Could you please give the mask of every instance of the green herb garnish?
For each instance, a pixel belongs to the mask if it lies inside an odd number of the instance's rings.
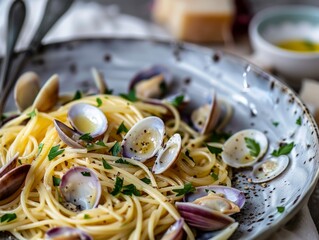
[[[115,185],[113,191],[110,193],[114,196],[115,196],[121,192],[123,185],[123,179],[118,177],[116,177]]]
[[[121,149],[121,147],[119,143],[117,141],[112,147],[110,150],[113,156],[117,156],[119,153]]]
[[[41,153],[44,146],[44,143],[40,143],[38,146],[38,151],[37,155],[39,155]]]
[[[104,95],[105,94],[109,95],[113,93],[113,89],[107,89],[104,91]]]
[[[210,138],[210,141],[213,142],[217,142],[226,141],[231,135],[231,133],[227,133],[221,132],[222,133],[214,132],[213,132]]]
[[[104,144],[103,140],[100,140],[98,141],[94,144],[101,146],[106,147],[105,142]]]
[[[167,92],[167,86],[165,82],[163,81],[162,81],[159,86],[160,88],[161,93],[163,94]]]
[[[245,139],[246,146],[250,151],[250,155],[256,157],[259,155],[260,151],[260,147],[259,143],[258,143],[253,139],[245,137],[244,139]]]
[[[53,160],[53,159],[64,152],[64,149],[61,149],[59,150],[60,145],[57,145],[51,148],[49,153],[48,155],[49,161]]]
[[[218,175],[216,173],[212,172],[210,173],[212,174],[210,174],[212,178],[216,181],[218,180]]]
[[[136,102],[138,100],[136,96],[135,90],[133,89],[127,94],[122,94],[124,93],[119,94],[121,97],[127,100],[132,102]]]
[[[182,95],[175,97],[171,102],[171,104],[177,108],[178,107],[183,103],[184,99],[184,95]]]
[[[272,122],[273,126],[277,127],[279,124],[279,122],[276,122],[274,121]]]
[[[72,101],[77,100],[82,98],[82,94],[81,91],[77,90],[75,93],[73,98]]]
[[[121,158],[120,158],[116,160],[115,163],[124,164],[129,164],[134,165],[132,164],[126,160],[125,160]]]
[[[147,184],[150,184],[151,182],[151,180],[149,178],[145,177],[139,180],[141,180],[141,181]]]
[[[127,133],[128,131],[128,130],[124,124],[124,122],[122,122],[120,126],[119,126],[117,130],[117,134],[119,134],[123,132]]]
[[[132,196],[133,195],[137,196],[141,196],[141,192],[138,190],[137,189],[135,185],[134,184],[130,184],[125,186],[124,185],[122,193],[126,195]]]
[[[82,135],[81,135],[79,139],[84,141],[87,142],[92,142],[93,141],[93,137],[89,134],[91,133],[86,133]]]
[[[52,175],[53,185],[56,186],[60,186],[61,179],[57,177],[53,176]]]
[[[182,189],[173,189],[172,191],[177,193],[176,196],[181,196],[186,194],[189,193],[195,192],[196,189],[195,188],[191,183],[186,183]]]
[[[82,175],[86,177],[90,177],[91,175],[91,173],[89,172],[81,172]]]
[[[89,214],[84,214],[84,219],[90,219],[91,218]]]
[[[279,213],[283,213],[285,211],[285,207],[283,206],[279,206],[278,205],[277,210]]]
[[[294,146],[294,142],[292,142],[288,144],[284,144],[283,146],[280,146],[278,150],[274,150],[271,154],[273,156],[278,157],[282,155],[288,155],[290,153]]]
[[[37,114],[37,112],[35,108],[33,111],[27,114],[30,118],[34,118]]]
[[[103,103],[101,99],[100,98],[96,98],[97,106],[98,107],[102,106],[102,102]]]
[[[2,114],[1,117],[0,121],[2,121],[6,119],[8,117],[6,115]]]
[[[302,125],[302,120],[300,116],[296,121],[296,124],[300,126]]]
[[[5,214],[0,217],[0,221],[1,223],[4,222],[10,222],[16,219],[17,217],[15,213],[9,213]]]
[[[103,157],[102,160],[102,161],[104,169],[113,169],[113,167],[109,164],[107,162]]]
[[[210,152],[210,153],[215,154],[216,154],[216,155],[221,153],[223,150],[220,148],[211,146],[207,144],[206,145],[206,146]]]
[[[18,159],[18,162],[21,166],[22,164],[22,163],[21,159]]]

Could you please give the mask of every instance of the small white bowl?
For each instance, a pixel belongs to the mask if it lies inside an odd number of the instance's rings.
[[[298,87],[300,84],[302,79],[305,78],[319,79],[319,52],[298,52],[286,50],[275,45],[286,40],[308,40],[315,43],[319,43],[319,8],[311,6],[294,5],[292,6],[279,6],[266,9],[258,13],[253,19],[249,27],[249,32],[251,43],[255,52],[254,54],[266,64],[271,66],[294,87]]]

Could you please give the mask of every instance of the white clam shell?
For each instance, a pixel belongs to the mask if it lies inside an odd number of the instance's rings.
[[[260,183],[269,181],[275,178],[281,174],[287,167],[289,164],[289,157],[286,155],[282,155],[278,157],[271,157],[264,161],[260,163],[255,165],[252,174],[252,182],[256,183]]]
[[[32,105],[38,94],[40,90],[40,79],[38,75],[35,73],[30,71],[21,75],[17,81],[14,88],[14,97],[16,105],[20,112],[24,111],[26,109]]]
[[[194,126],[197,130],[203,134],[206,134],[210,132],[214,129],[218,122],[221,111],[220,107],[217,100],[215,91],[213,91],[211,99],[211,103],[208,103],[204,105],[193,111],[191,115],[191,120]]]
[[[251,166],[254,164],[264,155],[268,148],[268,141],[266,135],[261,132],[257,130],[252,129],[243,130],[238,132],[232,136],[224,143],[223,148],[222,157],[223,161],[227,163],[230,166],[236,168]],[[259,144],[260,150],[258,156],[253,156],[250,154],[250,150],[247,146],[246,141],[245,143],[245,138],[249,138],[252,139]]]
[[[84,134],[89,133],[93,138],[102,135],[107,129],[108,125],[108,121],[106,117],[102,111],[98,108],[94,106],[84,103],[80,103],[73,105],[69,110],[68,114],[68,118],[71,124],[79,133]]]
[[[182,148],[182,140],[180,134],[176,133],[169,139],[165,145],[165,147],[160,149],[157,156],[155,163],[153,167],[153,172],[156,174],[160,174],[164,172],[177,160]]]
[[[157,117],[152,116],[143,119],[136,123],[128,132],[125,136],[121,144],[122,148],[122,155],[125,157],[132,158],[138,161],[144,162],[148,159],[152,158],[158,151],[161,147],[163,140],[165,132],[165,127],[164,123],[161,119]]]

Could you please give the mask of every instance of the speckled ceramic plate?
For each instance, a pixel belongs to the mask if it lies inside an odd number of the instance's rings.
[[[240,225],[232,239],[263,239],[269,236],[294,216],[307,200],[315,186],[318,178],[319,157],[318,152],[318,130],[308,111],[292,91],[270,76],[255,67],[240,59],[227,54],[191,45],[171,44],[164,42],[128,39],[99,39],[95,40],[82,40],[51,44],[43,47],[40,53],[29,60],[25,70],[37,71],[44,80],[54,73],[58,73],[62,79],[61,91],[74,91],[78,89],[86,90],[95,84],[91,79],[90,68],[94,66],[104,73],[109,87],[115,90],[115,94],[127,91],[128,81],[137,71],[156,63],[166,65],[175,74],[175,82],[172,91],[186,91],[197,104],[205,102],[209,97],[210,91],[213,87],[217,92],[219,98],[224,98],[233,106],[234,112],[230,122],[225,130],[235,132],[242,129],[253,128],[263,131],[266,135],[270,143],[267,154],[269,154],[282,143],[294,142],[295,146],[289,155],[290,163],[286,171],[273,181],[268,182],[266,187],[248,182],[249,171],[240,171],[235,174],[233,185],[246,193],[247,201],[241,213],[235,216]],[[277,206],[285,206],[285,211],[281,214],[277,210]],[[295,121],[301,117],[300,127]],[[280,123],[276,127],[273,122]]]

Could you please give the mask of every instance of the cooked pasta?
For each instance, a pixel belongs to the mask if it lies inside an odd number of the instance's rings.
[[[110,95],[94,95],[85,97],[54,108],[49,112],[41,112],[31,108],[24,111],[21,115],[5,124],[0,130],[0,163],[3,167],[15,154],[19,153],[19,164],[31,164],[24,186],[21,190],[0,203],[0,216],[7,214],[16,214],[16,220],[0,222],[0,231],[10,231],[17,239],[43,239],[49,229],[59,226],[67,226],[77,228],[89,234],[95,239],[154,239],[166,231],[181,216],[173,203],[182,200],[183,195],[179,196],[174,190],[183,188],[185,184],[190,183],[195,187],[214,184],[231,186],[229,170],[218,154],[212,154],[203,142],[221,149],[222,144],[209,142],[208,135],[202,135],[196,132],[182,120],[176,108],[168,103],[164,105],[156,105],[140,101],[136,102],[130,102],[118,96]],[[112,154],[112,148],[117,143],[121,143],[125,135],[125,131],[118,132],[119,127],[122,123],[127,129],[131,129],[137,122],[148,116],[157,116],[165,120],[166,136],[164,142],[175,133],[179,133],[182,138],[182,151],[174,165],[162,174],[154,174],[151,169],[154,164],[154,157],[144,162],[137,161],[131,158],[125,158],[119,153]],[[67,118],[69,107],[79,103],[86,103],[97,107],[104,113],[108,120],[108,127],[105,133],[99,141],[88,144],[86,148],[73,148],[65,144],[61,139],[54,125],[56,119],[70,126]],[[96,208],[75,211],[66,204],[62,196],[58,185],[64,174],[70,169],[77,166],[81,166],[91,169],[97,176],[102,188],[102,196]],[[120,193],[115,195],[111,194],[115,187],[117,177],[123,180],[123,186],[134,185],[138,194],[130,194]],[[194,239],[194,232],[184,223],[184,229],[189,239]],[[60,151],[51,160],[48,156],[54,147]],[[169,110],[172,114],[168,121],[165,116]]]

